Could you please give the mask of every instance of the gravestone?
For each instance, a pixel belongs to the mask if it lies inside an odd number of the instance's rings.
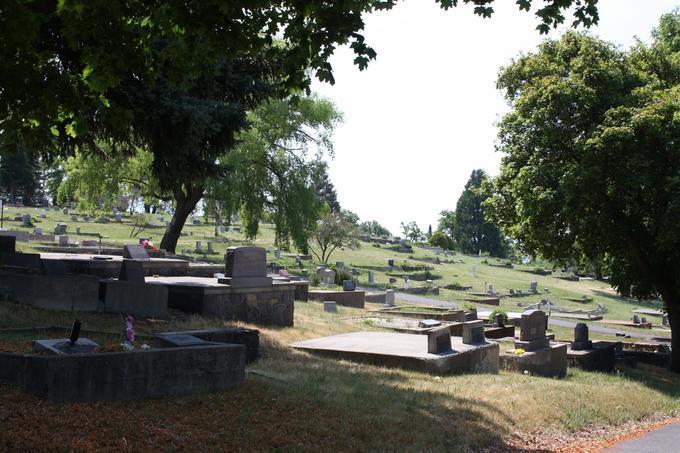
[[[64,215],[68,215],[69,213],[69,212],[68,208],[63,208],[63,210],[62,211]]]
[[[38,227],[37,227],[35,228],[34,229],[33,234],[38,235],[42,235],[42,228]]]
[[[89,222],[90,220],[90,219],[89,215],[83,215],[82,218],[84,222]]]
[[[399,246],[403,248],[404,247],[406,246],[406,240],[402,239],[400,240],[399,241]]]
[[[315,270],[316,275],[321,279],[323,279],[323,272],[327,269],[327,265],[319,265],[321,266],[317,266]]]
[[[98,246],[98,241],[96,240],[83,240],[79,243],[83,247],[93,247]]]
[[[200,346],[215,344],[220,344],[218,343],[208,342],[193,335],[177,332],[179,333],[174,333],[159,335],[156,336],[158,345],[161,347],[177,347]]]
[[[336,261],[336,268],[340,269],[344,269],[345,267],[345,263],[342,261]]]
[[[80,338],[81,321],[76,319],[73,323],[70,334],[69,339],[59,339],[37,340],[33,340],[33,351],[38,354],[57,355],[84,354],[94,353],[96,349],[99,345],[86,338]]]
[[[356,290],[356,286],[353,280],[343,280],[343,291],[354,291]]]
[[[149,261],[150,259],[148,254],[146,250],[142,245],[136,244],[126,244],[123,249],[123,258],[126,258],[134,260],[143,261]]]
[[[112,212],[114,216],[118,214],[119,213],[119,209],[117,207],[113,207]]]
[[[68,246],[69,244],[69,237],[66,235],[61,234],[63,235],[57,235],[58,244],[61,246]]]
[[[272,286],[272,278],[267,276],[266,253],[265,248],[256,247],[242,246],[240,247],[229,247],[226,254],[225,277],[218,280],[218,283],[230,285],[234,287],[251,287]]]
[[[397,283],[397,278],[395,277],[389,277],[389,280],[388,280],[390,284],[394,284]]]
[[[46,215],[47,213],[45,209],[42,209],[40,212],[39,217],[42,218],[46,218]]]
[[[23,214],[21,218],[21,222],[22,222],[21,226],[24,227],[28,227],[32,226],[30,214]]]
[[[210,254],[214,253],[213,242],[209,241],[207,243],[207,253],[211,253]]]
[[[75,214],[71,214],[70,219],[73,222],[77,222],[78,220],[78,216]]]
[[[430,328],[437,327],[442,325],[441,321],[436,320],[432,319],[424,319],[419,321],[418,327],[423,328]]]
[[[544,312],[540,310],[530,310],[522,313],[520,321],[520,340],[515,342],[516,348],[521,348],[528,352],[548,347],[550,343],[546,336],[547,318]]]
[[[500,313],[498,313],[494,315],[494,317],[493,321],[495,325],[499,327],[503,327],[503,315]]]
[[[122,221],[122,214],[118,212],[118,213],[115,214],[114,219],[116,223],[121,223]]]
[[[108,223],[111,221],[105,215],[101,215],[98,219],[97,222],[100,223]]]
[[[145,283],[145,276],[144,271],[143,262],[141,261],[129,259],[124,259],[122,262],[119,275],[119,281],[123,281],[139,283]]]
[[[474,344],[485,343],[484,326],[482,320],[474,320],[474,321],[463,322],[462,336],[462,340],[464,344]]]
[[[574,329],[574,340],[571,344],[571,350],[587,350],[592,348],[592,341],[589,340],[589,333],[587,324],[583,323],[577,323]]]
[[[494,295],[495,294],[493,284],[489,283],[487,289],[487,294],[492,295]]]
[[[201,241],[196,241],[195,244],[195,252],[198,253],[202,253],[202,245]]]
[[[436,354],[444,352],[451,351],[451,339],[450,328],[447,326],[441,328],[432,330],[427,333],[428,341],[428,353]]]
[[[324,306],[324,311],[329,312],[337,312],[337,303],[334,301],[325,301],[323,302]]]
[[[395,291],[391,289],[389,289],[385,291],[386,296],[385,299],[385,306],[390,307],[394,307],[395,305]]]
[[[200,219],[196,218],[192,218],[192,224],[195,225],[200,225],[201,223]]]
[[[330,269],[324,269],[323,274],[323,284],[327,286],[335,286],[335,271],[334,271]]]
[[[473,265],[472,268],[472,277],[475,277],[475,279],[477,275],[476,274],[476,265]]]
[[[80,227],[76,227],[76,235],[80,235],[81,233],[81,229]]]
[[[536,293],[538,292],[538,288],[537,283],[536,281],[531,281],[530,286],[530,292]]]
[[[274,249],[274,255],[276,259],[280,259],[281,257],[281,253],[280,249]]]
[[[219,225],[217,228],[219,233],[222,234],[224,234],[226,230],[226,229],[223,225]]]
[[[636,314],[637,315],[633,315],[632,320],[633,323],[636,324],[640,324],[640,317]]]
[[[292,276],[291,275],[286,269],[280,269],[278,273],[279,276],[287,278]]]
[[[55,226],[54,233],[56,235],[61,235],[66,234],[68,225],[63,223],[59,223]]]
[[[369,284],[374,284],[375,282],[375,276],[374,272],[370,271],[368,273],[368,280]]]
[[[16,236],[0,236],[0,253],[12,253],[12,254],[16,252]]]
[[[394,265],[394,259],[389,259],[388,262],[388,266],[393,267]]]

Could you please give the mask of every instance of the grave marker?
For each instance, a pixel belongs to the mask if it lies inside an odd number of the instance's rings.
[[[120,271],[119,276],[119,281],[123,281],[139,283],[145,283],[145,277],[143,265],[142,261],[128,259],[124,259],[122,262]]]
[[[126,258],[134,260],[143,261],[149,261],[150,259],[148,254],[146,250],[142,245],[136,244],[126,244],[123,249],[123,258]]]
[[[324,306],[324,311],[329,312],[337,312],[337,303],[334,301],[325,301],[323,302]]]
[[[451,341],[450,328],[448,326],[437,329],[434,329],[427,333],[428,341],[428,353],[436,354],[439,353],[446,352],[451,350]]]
[[[225,271],[225,277],[218,280],[219,283],[226,284],[237,287],[253,287],[268,286],[272,285],[272,278],[267,276],[266,253],[265,248],[243,246],[241,247],[231,247],[227,249]]]
[[[515,342],[516,348],[521,348],[527,351],[532,351],[545,348],[549,346],[549,340],[546,336],[547,318],[544,312],[540,310],[530,310],[522,313],[520,321],[520,341]]]
[[[589,333],[587,324],[583,323],[577,323],[574,329],[574,340],[571,344],[571,350],[587,350],[592,348],[592,341],[589,340]]]
[[[375,276],[374,272],[370,271],[368,273],[368,280],[369,284],[374,284],[375,282]]]
[[[353,280],[343,280],[343,291],[355,291],[356,289],[356,285],[355,285]]]
[[[477,344],[486,342],[484,332],[484,326],[482,320],[476,320],[472,321],[468,321],[463,323],[462,337],[463,344]]]
[[[386,295],[385,300],[385,306],[390,307],[394,307],[395,305],[395,294],[394,290],[390,289],[389,289],[385,291]]]

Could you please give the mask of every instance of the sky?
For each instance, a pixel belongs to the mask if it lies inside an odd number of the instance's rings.
[[[497,175],[502,155],[493,149],[497,132],[495,124],[508,108],[495,85],[499,69],[521,53],[533,52],[546,37],[535,30],[538,20],[532,13],[519,12],[513,0],[497,0],[493,5],[495,12],[489,20],[473,14],[471,5],[463,5],[448,11],[441,10],[434,0],[407,0],[400,2],[393,10],[366,15],[364,34],[368,43],[376,50],[377,56],[363,72],[353,65],[353,52],[347,48],[338,49],[331,60],[336,81],[335,85],[315,81],[313,91],[334,101],[345,117],[334,133],[334,155],[329,165],[330,178],[335,186],[341,206],[357,213],[362,220],[377,220],[395,235],[400,235],[400,223],[415,220],[424,231],[431,225],[435,230],[441,210],[455,210],[456,202],[473,169],[481,168],[491,175]],[[625,49],[633,45],[636,36],[646,42],[651,41],[650,33],[661,15],[680,5],[680,0],[599,0],[600,22],[590,32]],[[548,38],[557,38],[570,27],[564,26],[549,33]]]

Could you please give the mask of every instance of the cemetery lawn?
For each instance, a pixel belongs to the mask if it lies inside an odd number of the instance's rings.
[[[506,450],[523,446],[569,449],[617,433],[621,428],[680,415],[680,378],[658,370],[640,369],[612,375],[570,370],[565,379],[549,379],[505,372],[494,375],[433,376],[427,374],[321,358],[291,349],[288,345],[294,341],[350,331],[378,329],[362,321],[365,311],[340,306],[337,314],[325,313],[320,303],[295,302],[295,328],[268,328],[238,324],[260,329],[262,358],[247,367],[246,383],[240,388],[213,394],[130,402],[54,403],[23,394],[11,386],[0,386],[0,450],[145,450],[176,449],[199,450],[340,450],[449,449],[459,451],[485,449]],[[0,328],[27,326],[67,325],[74,316],[79,316],[87,329],[119,332],[123,320],[117,315],[89,313],[57,313],[3,301],[0,305]],[[158,330],[223,326],[222,322],[194,316],[177,318],[166,324],[138,320],[138,334]],[[26,335],[1,335],[0,349],[25,345]]]

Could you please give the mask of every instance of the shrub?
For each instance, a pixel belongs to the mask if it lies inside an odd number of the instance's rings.
[[[507,323],[508,319],[508,315],[506,314],[508,313],[503,310],[499,309],[494,309],[490,314],[488,319],[489,323],[493,323],[496,315],[500,315],[501,317],[501,321],[503,324]]]

